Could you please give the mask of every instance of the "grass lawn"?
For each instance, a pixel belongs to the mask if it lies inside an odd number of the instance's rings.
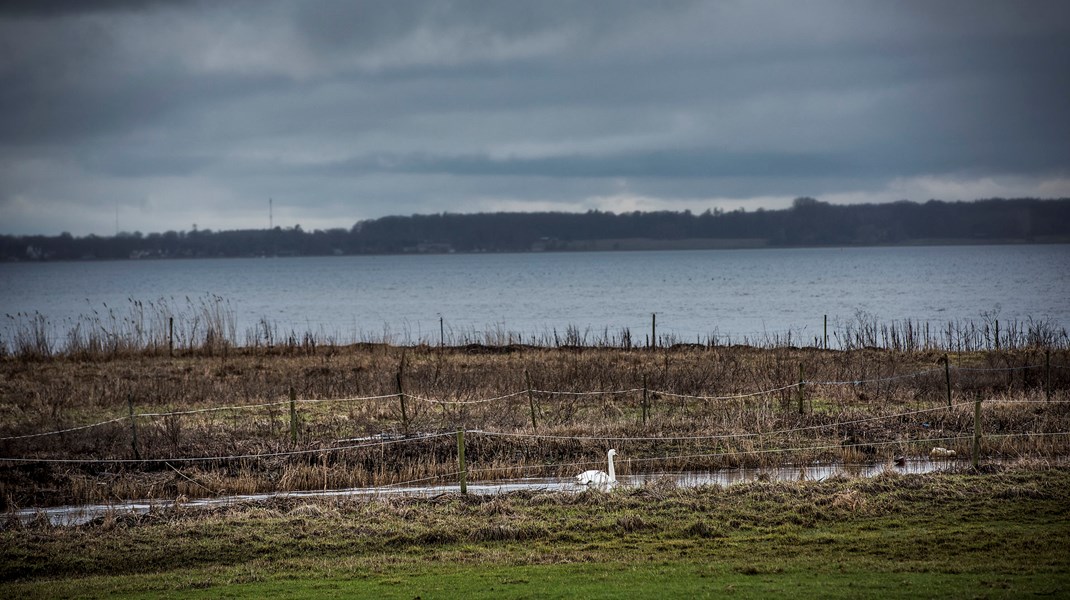
[[[309,579],[293,573],[273,576],[260,573],[255,565],[213,575],[198,571],[136,577],[99,577],[10,589],[22,597],[76,597],[87,596],[179,598],[286,598],[290,597],[467,598],[593,598],[710,597],[763,598],[786,595],[828,598],[968,597],[973,598],[1065,597],[1070,579],[1066,574],[1009,575],[996,573],[875,572],[866,570],[813,571],[801,565],[771,573],[729,568],[711,564],[676,561],[661,563],[604,562],[591,564],[444,566],[400,565],[386,573],[346,572],[345,568]]]

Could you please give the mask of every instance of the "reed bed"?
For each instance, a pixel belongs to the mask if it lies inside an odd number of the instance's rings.
[[[0,476],[0,507],[5,508],[146,498],[166,498],[394,485],[407,482],[456,483],[458,466],[455,431],[465,429],[469,481],[535,476],[564,477],[602,464],[607,447],[618,448],[620,474],[835,462],[889,461],[897,455],[919,456],[938,445],[969,455],[975,399],[984,400],[984,457],[1066,457],[1070,452],[1070,350],[1035,347],[949,354],[931,350],[907,352],[869,348],[839,351],[810,348],[770,348],[685,345],[652,349],[467,345],[461,347],[319,344],[293,347],[227,347],[221,352],[141,353],[120,357],[81,354],[0,359],[0,458]],[[950,375],[953,406],[948,407],[947,384]]]
[[[385,326],[381,332],[308,330],[298,331],[263,317],[240,331],[236,312],[227,298],[212,293],[200,297],[162,298],[146,301],[129,297],[124,306],[86,305],[86,311],[77,317],[54,320],[39,312],[6,314],[4,326],[0,328],[0,358],[33,359],[60,357],[98,359],[185,354],[216,356],[240,348],[273,351],[315,353],[318,349],[352,344],[455,347],[470,346],[508,347],[521,345],[539,348],[611,348],[624,350],[689,345],[706,348],[744,346],[769,349],[802,347],[847,350],[871,348],[908,352],[939,351],[943,352],[1014,351],[1039,348],[1070,349],[1070,336],[1065,327],[1048,319],[998,319],[998,311],[984,313],[978,318],[943,321],[901,320],[883,321],[876,316],[861,311],[846,321],[834,321],[819,335],[805,335],[801,330],[742,335],[720,333],[716,328],[687,340],[672,332],[639,332],[626,328],[592,329],[571,324],[538,332],[517,332],[496,324],[485,329],[442,322],[438,333],[415,333],[404,327],[398,330]]]

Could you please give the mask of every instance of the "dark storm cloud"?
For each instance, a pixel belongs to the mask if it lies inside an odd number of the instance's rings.
[[[305,2],[53,2],[0,3],[0,228],[1,232],[110,231],[116,207],[131,229],[168,229],[175,220],[215,227],[258,226],[266,196],[301,224],[347,225],[358,219],[396,213],[541,208],[565,210],[782,205],[798,194],[844,201],[1070,194],[1070,110],[1070,5],[1063,2],[522,2],[461,1]]]
[[[0,4],[0,16],[43,17],[54,17],[77,14],[123,11],[133,11],[149,9],[158,6],[170,6],[191,3],[195,0],[7,0]]]

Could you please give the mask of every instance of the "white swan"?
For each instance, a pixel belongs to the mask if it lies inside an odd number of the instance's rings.
[[[576,475],[576,480],[580,485],[591,486],[607,486],[617,484],[615,473],[613,458],[616,454],[616,449],[610,449],[607,454],[608,460],[608,473],[598,470],[589,470]]]

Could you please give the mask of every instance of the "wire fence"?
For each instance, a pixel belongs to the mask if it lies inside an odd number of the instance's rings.
[[[251,460],[331,453],[363,449],[392,447],[458,437],[458,465],[454,468],[359,489],[343,490],[328,490],[325,483],[322,494],[345,495],[355,493],[370,498],[389,493],[466,493],[467,485],[488,486],[492,493],[517,478],[521,481],[534,475],[544,476],[526,487],[550,486],[554,490],[582,490],[589,489],[570,473],[602,464],[602,460],[545,461],[511,465],[465,463],[463,439],[468,438],[518,437],[575,441],[595,440],[607,443],[620,442],[710,441],[740,436],[685,436],[663,437],[628,436],[557,436],[462,429],[458,432],[448,432],[312,449],[221,456],[156,458],[143,460],[117,459],[0,458],[0,462],[55,464],[59,466],[86,463],[119,465],[142,464],[160,464],[172,470],[185,481],[212,496],[227,501],[226,490],[187,474],[173,465],[225,460]],[[705,449],[674,451],[652,456],[621,457],[617,462],[625,473],[652,473],[659,478],[674,476],[658,470],[659,465],[677,466],[682,463],[728,458],[737,459],[742,455],[760,458],[847,450],[841,443],[812,443],[726,450],[711,446]],[[977,432],[952,435],[936,435],[914,439],[874,441],[868,444],[872,447],[890,448],[900,452],[907,448],[928,448],[938,444],[949,445],[973,442],[978,447]],[[747,434],[774,438],[778,435],[796,433],[809,429],[850,425],[868,421],[895,420],[945,409],[941,408],[902,412],[810,427],[802,427]],[[985,436],[989,441],[1023,439],[1033,442],[1044,439],[1068,438],[1070,431],[1040,431],[1024,433],[993,433]],[[312,494],[319,495],[320,491],[280,490],[248,497],[262,497]],[[938,454],[935,460],[951,466],[946,454]],[[615,479],[608,484],[595,488],[606,490],[618,483]],[[842,472],[826,462],[825,466],[831,473]],[[972,403],[960,401],[953,408],[960,408]],[[558,477],[546,477],[546,472],[557,473]],[[805,468],[806,464],[792,465],[778,465]],[[846,457],[840,469],[848,467]],[[488,493],[486,486],[476,493]],[[1070,401],[1056,401],[1067,405]]]
[[[0,462],[26,462],[76,464],[133,464],[211,462],[255,459],[322,454],[350,450],[389,446],[399,444],[416,442],[443,437],[454,436],[453,432],[433,434],[422,434],[401,439],[319,448],[273,452],[193,457],[145,458],[126,459],[110,458],[83,458],[77,459],[0,457]]]
[[[434,398],[405,392],[371,395],[328,398],[299,398],[260,403],[231,405],[172,411],[134,412],[128,415],[110,418],[87,424],[56,430],[0,437],[2,442],[61,435],[141,418],[166,418],[218,412],[239,411],[284,406],[291,404],[313,404],[375,401],[401,398],[430,404],[459,406],[495,403],[520,397],[536,395],[548,397],[559,396],[581,397],[602,396],[623,396],[640,393],[644,393],[659,397],[708,402],[736,400],[766,396],[809,386],[859,386],[893,382],[936,374],[946,370],[937,368],[890,376],[855,380],[810,381],[804,379],[775,388],[725,395],[709,395],[685,394],[654,388],[631,388],[611,390],[569,391],[531,388],[486,398],[466,399]],[[1068,369],[1070,365],[1033,365],[981,368],[975,367],[947,366],[947,372],[1000,373],[1031,370],[1043,368]],[[0,460],[14,460],[1,457]]]
[[[460,405],[490,403],[532,394],[570,396],[626,395],[643,392],[658,396],[701,401],[733,400],[772,394],[809,385],[838,386],[853,386],[901,380],[935,373],[940,369],[931,369],[908,374],[863,380],[829,381],[802,381],[772,389],[740,394],[711,396],[682,394],[655,389],[635,388],[615,390],[569,391],[530,389],[487,398],[468,400],[439,399],[404,393],[313,399],[295,399],[264,403],[246,404],[162,412],[142,412],[58,430],[1,437],[0,441],[11,441],[60,435],[141,418],[164,418],[225,411],[237,411],[302,403],[373,401],[403,397],[414,400],[443,405]],[[650,442],[716,440],[777,436],[831,428],[840,428],[889,419],[899,419],[943,411],[972,404],[966,401],[943,406],[835,422],[776,430],[772,431],[688,436],[572,436],[516,432],[469,430],[478,435],[536,439],[586,441],[639,441]],[[103,458],[67,459],[19,457],[0,457],[0,461],[14,462],[125,463],[214,461],[236,459],[252,459],[317,453],[395,444],[406,440],[387,440],[372,443],[280,452],[192,457],[117,459]],[[1013,368],[988,368],[950,367],[954,370],[973,372],[1001,372],[1034,369],[1042,365],[1027,365]],[[407,440],[419,440],[452,435],[452,433],[411,435]],[[1036,400],[1004,400],[1005,404],[1052,403],[1049,399],[1044,401]],[[1056,400],[1057,405],[1068,401]],[[1059,368],[1064,365],[1050,365]]]

